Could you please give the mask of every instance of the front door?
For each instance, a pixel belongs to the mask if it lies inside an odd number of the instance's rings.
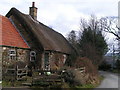
[[[44,66],[45,70],[50,70],[49,59],[49,53],[45,53],[44,64]]]

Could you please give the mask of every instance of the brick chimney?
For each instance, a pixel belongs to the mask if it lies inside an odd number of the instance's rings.
[[[36,20],[37,20],[37,8],[35,6],[35,2],[32,2],[32,7],[29,7],[29,16],[30,14],[32,18]]]

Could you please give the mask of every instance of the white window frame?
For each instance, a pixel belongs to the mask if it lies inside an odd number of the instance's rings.
[[[9,52],[9,59],[12,60],[16,60],[16,50],[14,49],[10,49]],[[13,52],[14,52],[14,53],[13,54]]]
[[[35,51],[30,51],[30,60],[32,62],[34,62],[36,59],[36,53]],[[35,59],[35,60],[32,60],[31,56],[32,57],[34,57]],[[34,55],[31,54],[34,53]]]
[[[63,57],[64,57],[63,62],[64,64],[66,61],[67,57],[68,56],[64,54]]]

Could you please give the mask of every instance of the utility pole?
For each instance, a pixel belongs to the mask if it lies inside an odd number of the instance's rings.
[[[113,44],[113,62],[112,67],[114,70],[115,60],[115,49]]]

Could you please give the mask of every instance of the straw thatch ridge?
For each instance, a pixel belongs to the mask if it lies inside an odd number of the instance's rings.
[[[73,48],[69,43],[64,37],[63,35],[57,32],[51,28],[50,28],[47,26],[38,21],[34,20],[30,15],[27,15],[22,13],[18,10],[16,8],[12,8],[7,14],[6,16],[9,18],[10,16],[14,16],[21,24],[24,28],[25,28],[26,32],[30,32],[27,34],[30,34],[31,37],[34,37],[34,40],[30,40],[35,42],[32,43],[36,43],[36,47],[43,46],[41,47],[45,50],[48,50],[55,51],[63,53],[70,54],[72,53],[74,49]]]

